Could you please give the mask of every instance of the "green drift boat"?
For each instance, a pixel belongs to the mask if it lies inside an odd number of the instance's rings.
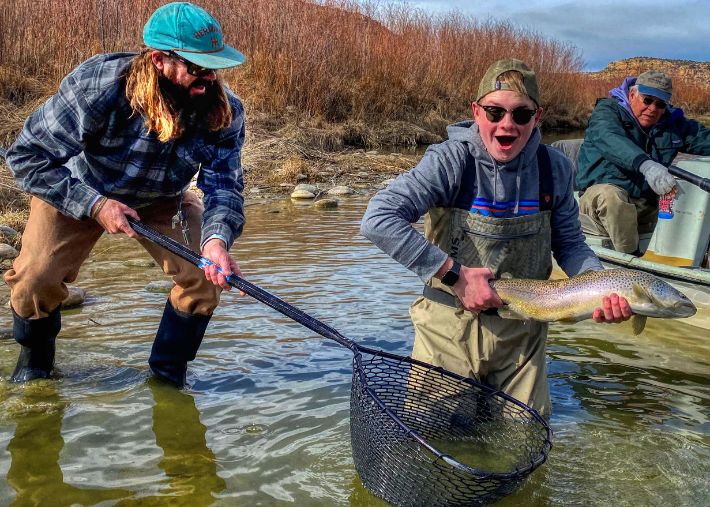
[[[649,272],[666,280],[690,298],[698,309],[697,315],[683,321],[710,330],[710,193],[705,189],[710,181],[710,157],[693,157],[680,154],[671,169],[678,181],[678,191],[672,203],[670,212],[660,212],[658,223],[653,234],[641,234],[639,249],[643,254],[640,258],[614,250],[610,238],[600,231],[588,217],[580,214],[580,221],[588,243],[607,268],[621,267]],[[582,139],[558,141],[551,145],[563,150],[574,161]]]

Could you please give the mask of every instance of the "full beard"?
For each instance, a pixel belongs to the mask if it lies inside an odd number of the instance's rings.
[[[178,122],[183,128],[185,133],[200,130],[209,130],[209,121],[212,113],[218,102],[218,82],[205,80],[198,78],[190,86],[205,86],[205,94],[190,96],[190,89],[174,83],[163,76],[159,76],[159,87],[162,95],[176,116]]]

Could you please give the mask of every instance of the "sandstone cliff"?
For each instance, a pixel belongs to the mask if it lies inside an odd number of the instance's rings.
[[[664,72],[676,79],[687,81],[693,81],[698,85],[710,86],[710,62],[701,62],[686,60],[681,60],[665,59],[646,57],[634,57],[626,59],[612,62],[604,69],[600,71],[589,73],[591,76],[600,78],[626,76],[637,75],[647,70],[652,69]]]

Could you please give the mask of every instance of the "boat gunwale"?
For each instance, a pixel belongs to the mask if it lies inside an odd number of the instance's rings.
[[[601,260],[617,265],[631,269],[636,269],[653,273],[669,279],[696,284],[710,289],[710,269],[691,267],[687,268],[672,266],[650,261],[628,254],[620,252],[596,245],[590,245],[590,247]]]

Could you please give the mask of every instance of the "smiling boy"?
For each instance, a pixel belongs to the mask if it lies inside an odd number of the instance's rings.
[[[551,411],[545,361],[546,323],[502,319],[493,311],[504,304],[488,282],[505,274],[518,278],[546,279],[552,271],[551,253],[568,276],[603,267],[583,239],[572,189],[572,166],[560,152],[540,144],[541,135],[537,126],[542,114],[535,72],[518,59],[503,59],[492,64],[481,81],[476,100],[472,103],[473,119],[448,126],[449,140],[429,148],[419,164],[372,198],[362,222],[361,232],[394,259],[417,274],[425,284],[422,295],[411,305],[410,314],[416,331],[412,357],[486,383],[513,396],[547,416]],[[612,295],[602,300],[593,317],[598,322],[621,322],[632,315],[626,300]],[[425,215],[425,236],[420,235],[411,225]]]

